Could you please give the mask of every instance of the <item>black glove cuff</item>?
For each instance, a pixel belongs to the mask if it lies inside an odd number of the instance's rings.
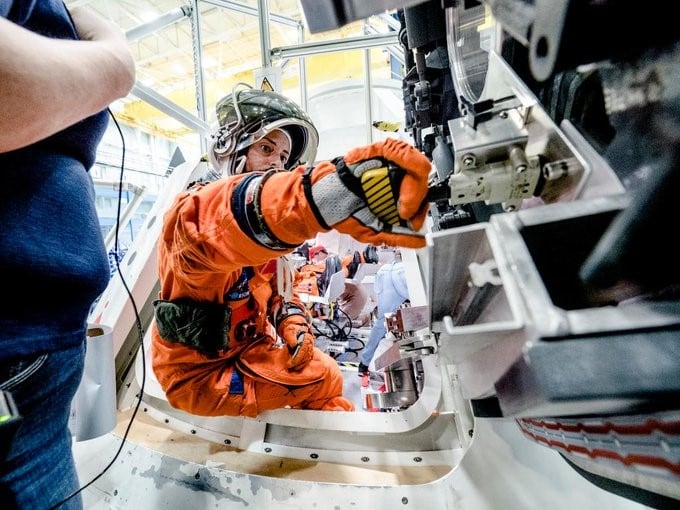
[[[278,310],[276,310],[274,315],[270,317],[270,320],[275,327],[277,329],[284,320],[290,316],[295,315],[299,315],[305,318],[305,320],[308,320],[307,314],[303,308],[298,305],[294,303],[287,302],[283,302]]]
[[[342,157],[332,160],[336,167],[337,174],[345,186],[358,197],[365,200],[365,195],[362,188],[360,179],[354,175],[347,165]]]

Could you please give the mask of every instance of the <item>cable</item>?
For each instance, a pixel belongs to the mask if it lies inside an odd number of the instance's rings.
[[[345,321],[342,330],[345,337],[349,337],[351,333],[353,328],[352,321],[351,317],[342,308],[338,306],[337,309],[338,312],[345,317]],[[344,329],[347,328],[349,329]]]
[[[143,340],[144,334],[136,303],[122,273],[118,256],[119,246],[119,236],[123,182],[123,177],[125,165],[125,140],[121,129],[111,110],[106,108],[117,129],[121,137],[122,149],[121,163],[119,181],[119,192],[117,208],[117,215],[115,228],[114,257],[117,271],[133,307],[135,316],[135,322],[139,336],[140,348],[142,359],[142,381],[137,402],[132,415],[124,433],[121,443],[113,458],[105,468],[89,482],[49,509],[54,510],[73,498],[100,478],[115,462],[119,456],[126,442],[130,430],[141,404],[145,386],[146,378],[146,370]]]
[[[365,344],[364,340],[352,335],[353,327],[350,316],[340,307],[336,307],[337,314],[344,316],[344,320],[340,321],[340,317],[335,320],[329,318],[317,319],[313,322],[313,328],[316,340],[328,339],[328,343],[345,344],[341,353],[330,350],[324,350],[328,355],[337,360],[344,355],[353,355],[357,357],[364,348]],[[323,325],[323,329],[319,326],[319,322]]]

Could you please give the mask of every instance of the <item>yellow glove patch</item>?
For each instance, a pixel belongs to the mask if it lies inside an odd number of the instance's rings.
[[[381,220],[392,225],[399,225],[406,226],[406,222],[401,219],[398,212],[396,198],[399,192],[399,183],[394,182],[397,178],[396,172],[386,167],[365,171],[361,177],[361,184],[364,191],[369,209]]]

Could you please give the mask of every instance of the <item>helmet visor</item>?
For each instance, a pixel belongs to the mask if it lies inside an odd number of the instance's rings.
[[[317,132],[309,116],[294,102],[276,93],[254,89],[238,91],[222,99],[216,106],[217,117],[221,128],[225,131],[225,135],[233,137],[232,142],[228,144],[233,152],[239,153],[271,132],[276,129],[284,129],[290,134],[292,143],[289,166],[293,166],[299,162],[314,162],[319,141]]]

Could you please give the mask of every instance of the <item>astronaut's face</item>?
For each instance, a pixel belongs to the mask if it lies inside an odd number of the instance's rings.
[[[290,137],[282,130],[276,129],[248,147],[246,155],[246,163],[245,170],[246,172],[267,170],[272,169],[285,169],[290,155],[291,145]]]

